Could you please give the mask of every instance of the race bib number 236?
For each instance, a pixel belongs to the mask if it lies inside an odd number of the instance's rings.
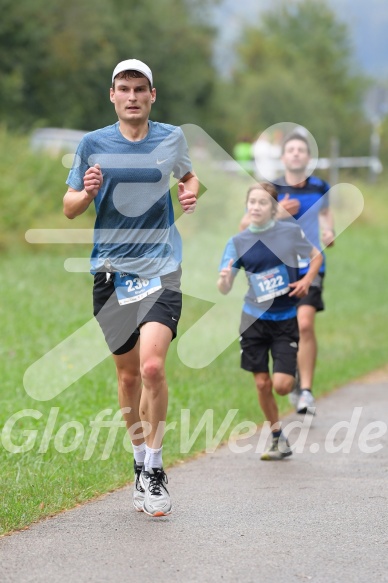
[[[128,274],[121,274],[116,272],[114,275],[114,285],[119,304],[124,305],[142,300],[147,296],[161,289],[162,287],[160,277],[148,279]]]

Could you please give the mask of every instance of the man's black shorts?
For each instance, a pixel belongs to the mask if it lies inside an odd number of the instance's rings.
[[[307,305],[311,306],[315,308],[317,312],[324,310],[324,304],[322,295],[323,293],[323,282],[324,274],[318,274],[315,279],[314,279],[307,295],[299,300],[298,307],[303,305]]]
[[[137,302],[124,305],[119,305],[112,279],[106,282],[106,273],[99,272],[94,276],[93,299],[93,312],[102,329],[109,348],[112,353],[118,355],[124,354],[132,349],[136,344],[139,338],[141,325],[147,322],[159,322],[170,328],[172,332],[172,339],[176,338],[178,322],[180,318],[182,306],[182,295],[180,289],[181,269],[175,272],[161,277],[162,289]]]
[[[273,372],[288,374],[295,377],[297,362],[297,356],[299,337],[297,318],[293,318],[277,321],[257,319],[243,312],[240,327],[241,368],[253,373],[265,372],[269,372],[269,352],[271,352],[273,363]]]

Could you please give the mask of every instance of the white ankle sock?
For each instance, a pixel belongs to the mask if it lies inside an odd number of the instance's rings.
[[[137,446],[132,443],[133,453],[134,453],[134,457],[136,464],[141,465],[139,464],[144,464],[144,462],[146,454],[146,445],[144,441],[143,443]]]
[[[150,468],[163,468],[162,455],[162,447],[158,449],[154,449],[150,448],[146,445],[145,450],[146,450],[145,459],[144,463],[146,471]]]

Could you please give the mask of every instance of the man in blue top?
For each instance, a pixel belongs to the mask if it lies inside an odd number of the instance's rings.
[[[309,287],[318,273],[322,260],[320,252],[307,239],[298,225],[275,220],[277,212],[277,193],[273,185],[266,183],[259,183],[248,190],[246,205],[250,223],[247,229],[230,239],[224,251],[217,286],[223,295],[230,291],[239,269],[245,270],[249,286],[244,301],[240,327],[241,367],[253,373],[260,405],[271,426],[273,437],[272,445],[262,456],[262,460],[280,460],[292,454],[288,443],[281,430],[277,405],[272,392],[272,387],[279,395],[287,395],[292,389],[294,384],[299,336],[297,320],[297,301],[308,293]],[[310,257],[308,272],[299,279],[298,256]],[[268,358],[269,350],[273,360],[273,378],[269,375]]]
[[[282,152],[282,158],[285,168],[285,176],[276,180],[276,187],[278,194],[279,208],[288,212],[287,217],[293,215],[313,245],[322,251],[321,240],[325,247],[333,246],[335,237],[333,216],[329,204],[328,192],[330,188],[328,183],[315,176],[307,176],[307,167],[310,160],[310,148],[308,140],[299,133],[292,133],[283,141]],[[312,392],[312,387],[317,354],[317,342],[315,332],[315,314],[325,309],[322,298],[323,282],[325,271],[325,258],[318,274],[314,279],[306,296],[299,301],[297,313],[300,337],[298,360],[299,386],[290,394],[290,400],[296,407],[298,413],[313,413],[315,409],[315,404]],[[301,257],[299,264],[300,275],[303,276],[308,271],[309,257]],[[286,218],[281,212],[278,217]]]
[[[148,120],[156,96],[151,69],[144,63],[133,58],[119,63],[113,71],[110,97],[119,120],[115,124],[87,134],[80,143],[67,182],[69,188],[64,197],[64,213],[70,220],[81,214],[94,202],[96,213],[91,269],[94,276],[93,301],[95,315],[102,329],[116,365],[119,401],[131,439],[134,452],[135,486],[133,500],[134,508],[153,516],[164,516],[173,511],[162,461],[162,442],[167,410],[168,390],[165,372],[165,360],[170,342],[176,335],[181,310],[180,267],[182,256],[180,236],[174,224],[174,215],[169,186],[171,173],[178,181],[178,198],[185,213],[194,211],[200,183],[192,170],[185,138],[180,128]]]

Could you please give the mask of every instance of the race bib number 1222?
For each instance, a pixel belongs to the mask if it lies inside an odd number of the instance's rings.
[[[268,270],[267,270],[257,274],[250,274],[250,280],[258,303],[273,299],[278,296],[284,295],[289,292],[289,278],[286,266],[284,265],[280,265]]]

